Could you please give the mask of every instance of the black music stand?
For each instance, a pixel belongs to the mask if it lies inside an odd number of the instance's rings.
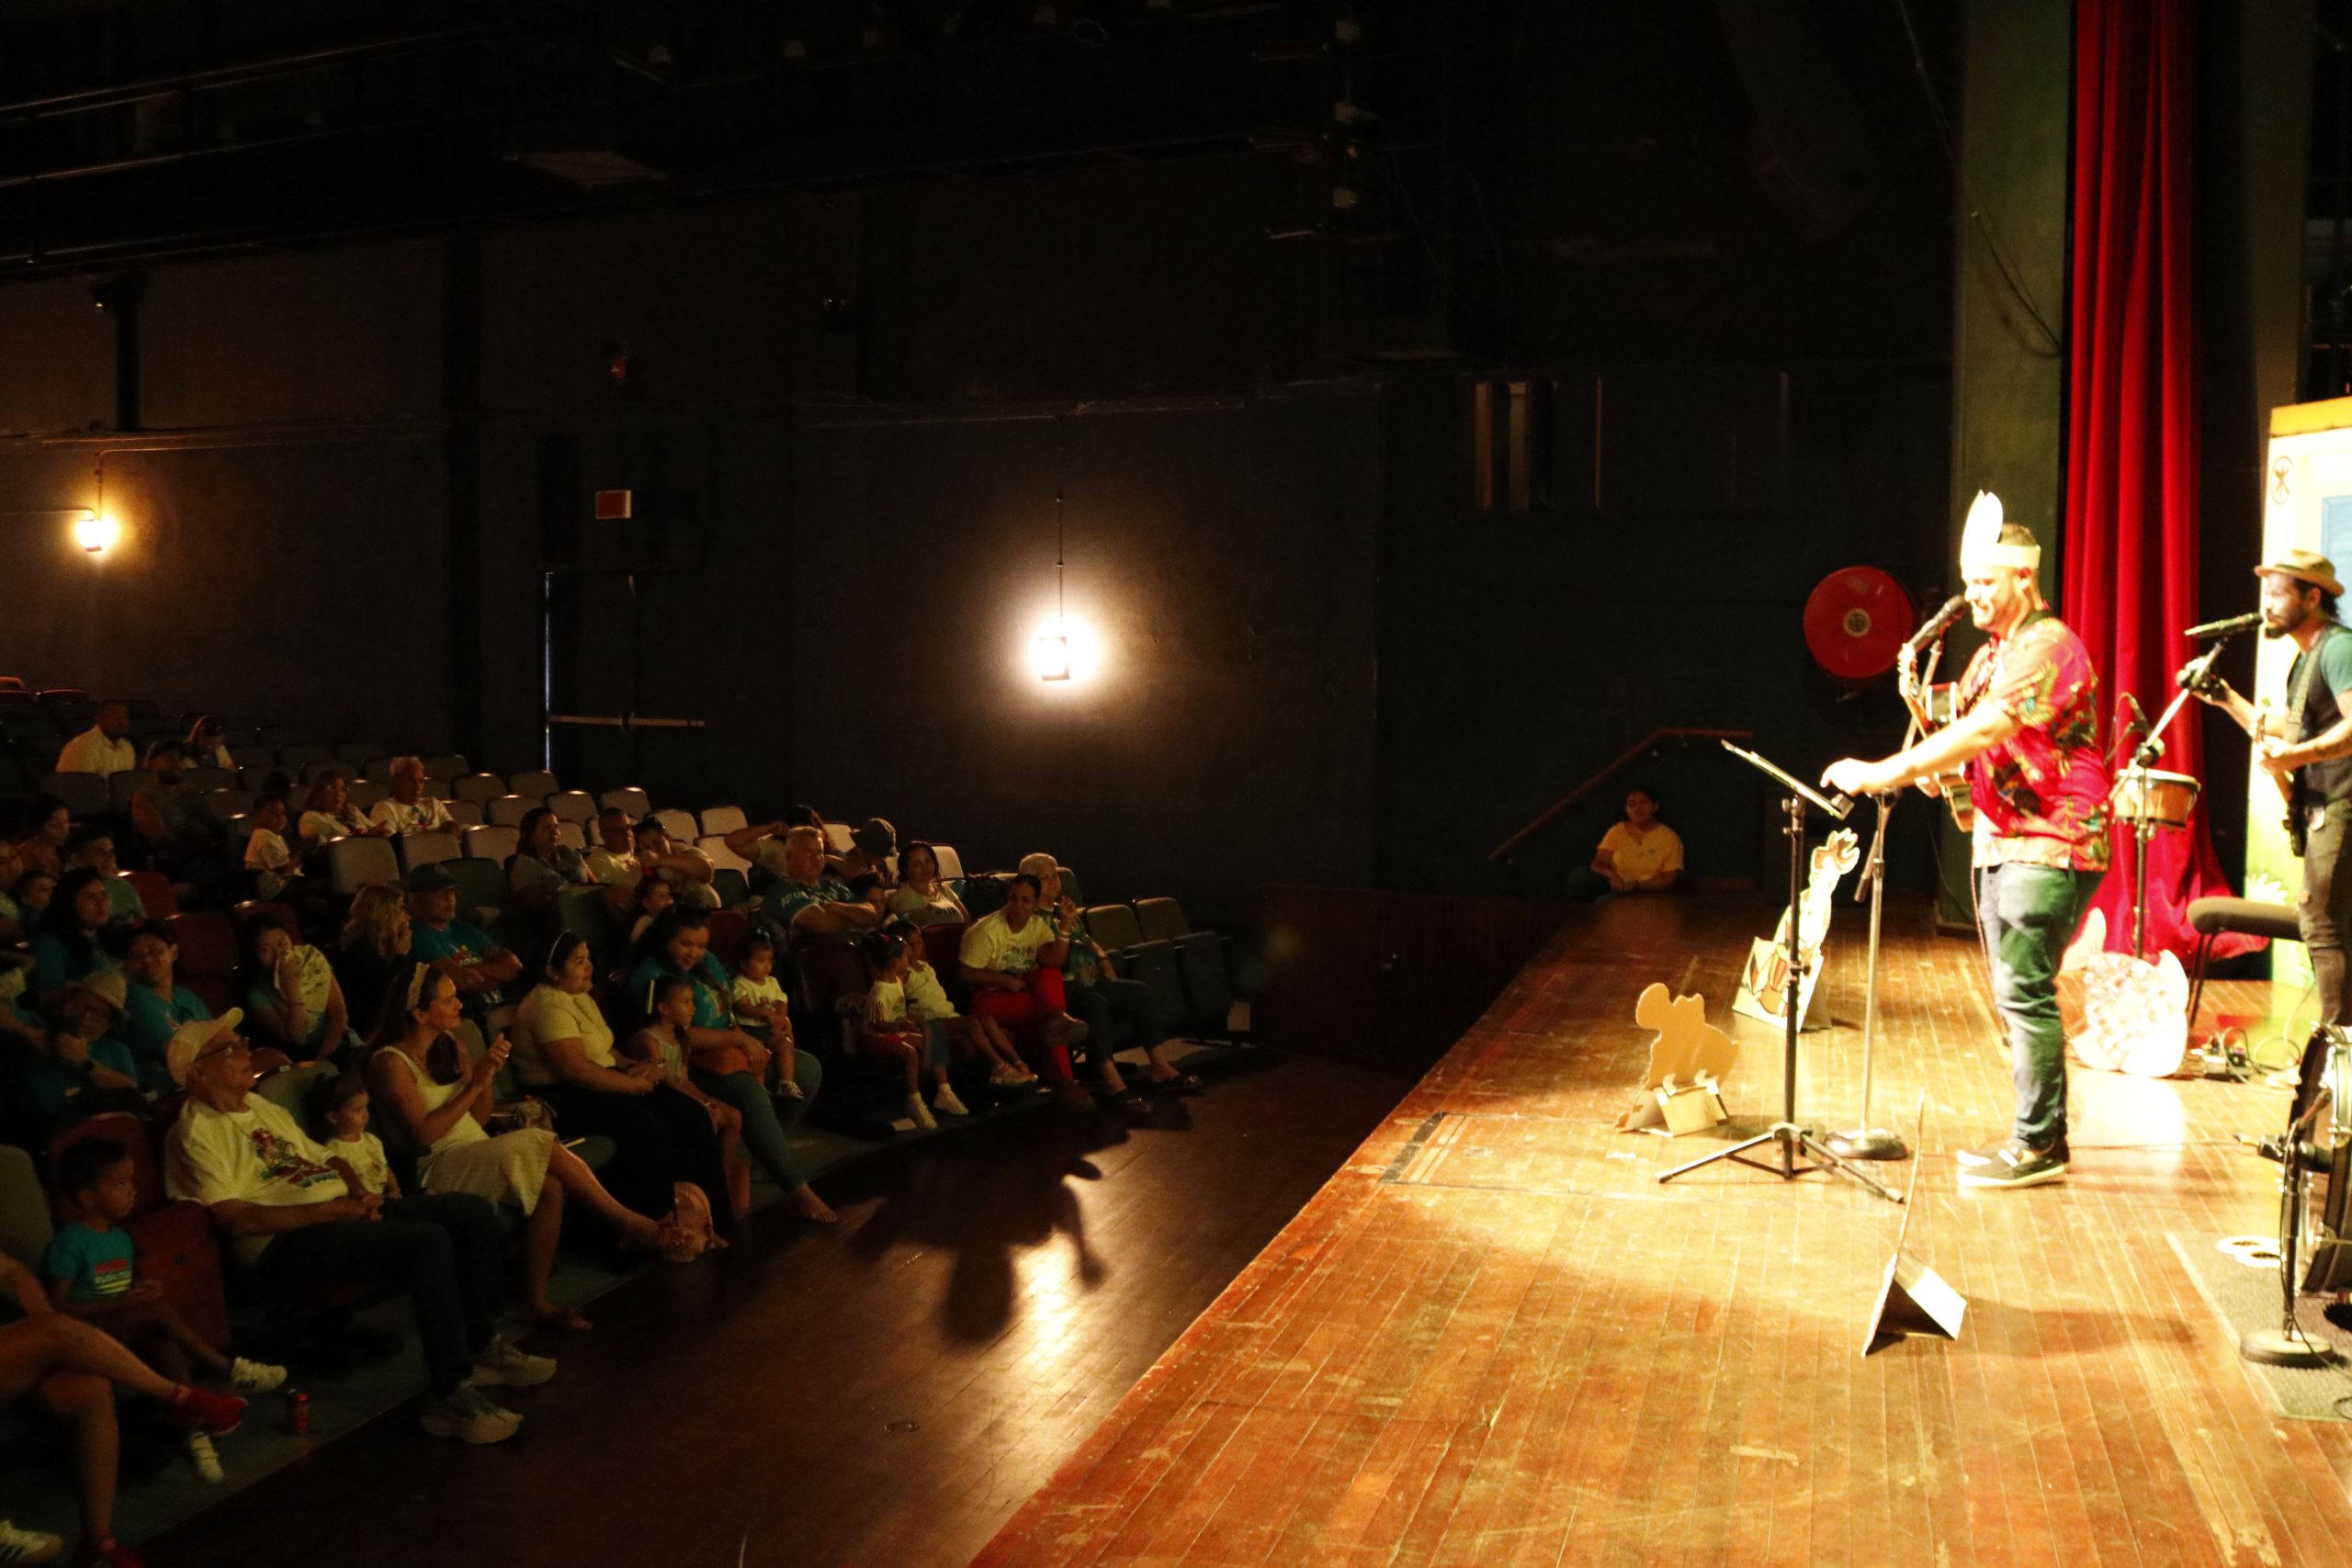
[[[1869,1173],[1840,1156],[1797,1122],[1795,1102],[1799,1039],[1798,999],[1802,996],[1805,975],[1801,939],[1802,898],[1806,881],[1805,811],[1807,804],[1841,821],[1852,809],[1851,798],[1826,796],[1761,756],[1724,740],[1723,748],[1772,779],[1784,794],[1785,831],[1791,845],[1788,917],[1782,945],[1788,974],[1784,1002],[1784,1096],[1782,1119],[1766,1132],[1660,1174],[1660,1184],[1717,1161],[1730,1160],[1790,1179],[1815,1170],[1827,1170],[1848,1177],[1890,1202],[1904,1201]],[[1751,1156],[1750,1151],[1767,1144],[1778,1145],[1778,1165]]]

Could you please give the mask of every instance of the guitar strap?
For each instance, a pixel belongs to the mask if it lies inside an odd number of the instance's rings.
[[[2300,653],[2290,671],[2286,707],[2298,726],[2298,736],[2306,737],[2313,733],[2306,708],[2312,683],[2321,664],[2320,652],[2329,639],[2348,630],[2340,624],[2330,624],[2309,652]],[[2296,769],[2290,776],[2290,816],[2292,836],[2300,840],[2304,828],[2307,805],[2305,769]]]

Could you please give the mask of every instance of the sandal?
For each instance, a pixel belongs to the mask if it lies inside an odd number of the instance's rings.
[[[1129,1114],[1148,1114],[1150,1107],[1141,1094],[1131,1088],[1115,1094],[1104,1094],[1103,1102],[1108,1109]]]
[[[1172,1069],[1164,1077],[1147,1074],[1147,1079],[1153,1089],[1169,1092],[1197,1092],[1204,1089],[1204,1081],[1198,1074]]]
[[[574,1307],[560,1307],[553,1311],[534,1314],[533,1321],[537,1327],[549,1330],[585,1331],[594,1329],[594,1322]]]

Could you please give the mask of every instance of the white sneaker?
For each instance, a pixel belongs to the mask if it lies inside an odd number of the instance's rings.
[[[536,1356],[522,1351],[503,1337],[498,1337],[478,1357],[474,1370],[467,1380],[469,1385],[528,1387],[542,1384],[552,1379],[558,1368],[554,1359]]]
[[[907,1102],[908,1113],[919,1130],[935,1130],[937,1123],[919,1093],[909,1095]]]
[[[505,1440],[518,1430],[523,1418],[491,1403],[476,1387],[464,1383],[446,1399],[428,1399],[420,1416],[420,1425],[426,1433],[437,1437],[457,1437],[471,1444],[485,1445]]]
[[[0,1563],[12,1567],[50,1562],[62,1554],[65,1543],[61,1536],[42,1531],[20,1529],[8,1520],[0,1518]]]
[[[192,1432],[185,1438],[185,1447],[192,1466],[202,1480],[209,1483],[220,1483],[224,1479],[224,1472],[210,1437],[201,1432]]]
[[[232,1388],[240,1394],[254,1394],[273,1392],[284,1383],[288,1374],[285,1367],[249,1360],[243,1358],[233,1358],[229,1378]]]
[[[970,1112],[964,1103],[957,1098],[949,1085],[943,1083],[936,1089],[933,1101],[933,1108],[938,1112],[959,1117],[968,1116]]]

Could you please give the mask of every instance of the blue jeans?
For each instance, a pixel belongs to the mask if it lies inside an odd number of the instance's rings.
[[[2007,1028],[2011,1044],[2017,1105],[2013,1136],[2041,1150],[2064,1143],[2066,1135],[2065,1043],[2056,993],[2056,977],[2064,949],[2074,938],[2104,873],[2070,871],[2029,864],[2005,864],[1977,869],[1977,920],[1991,975],[1995,1004]]]
[[[778,1101],[761,1080],[747,1073],[715,1074],[691,1068],[692,1081],[707,1094],[733,1107],[741,1114],[743,1147],[787,1193],[806,1185],[808,1180],[791,1152],[786,1134],[818,1096],[823,1072],[818,1059],[805,1051],[796,1051],[794,1077],[804,1097]]]

